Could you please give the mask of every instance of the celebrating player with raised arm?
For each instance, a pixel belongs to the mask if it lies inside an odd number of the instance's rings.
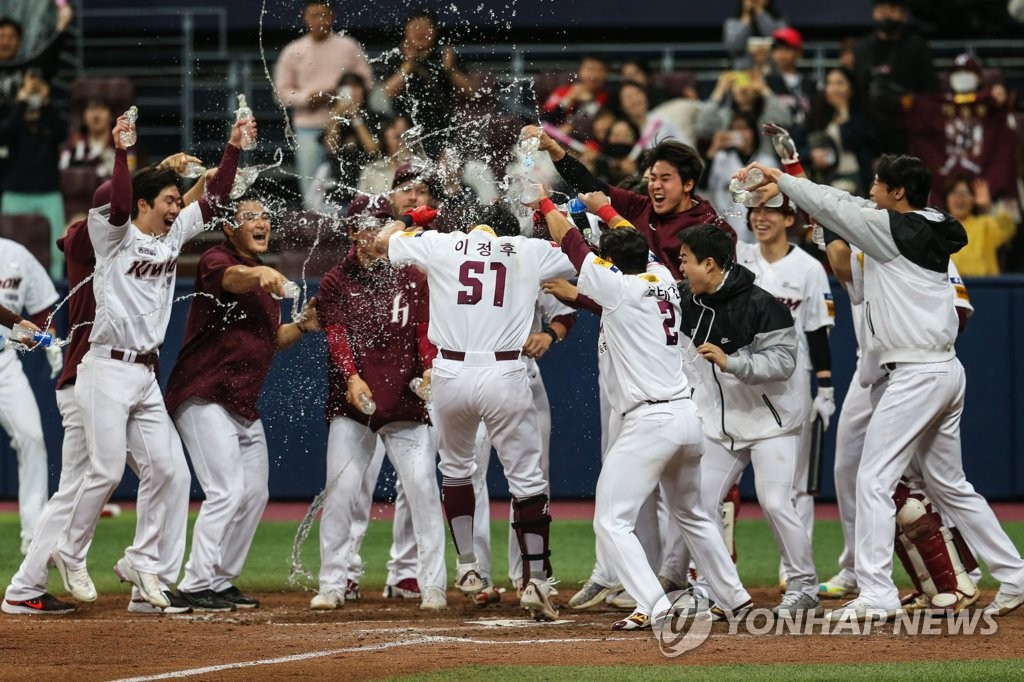
[[[679,294],[670,272],[664,267],[648,268],[648,246],[644,236],[632,228],[611,229],[601,234],[601,258],[592,254],[578,230],[545,198],[538,203],[551,233],[580,273],[578,289],[602,307],[601,347],[608,350],[599,354],[599,369],[609,389],[614,426],[596,490],[594,530],[622,583],[638,604],[633,614],[613,624],[615,631],[649,628],[652,611],[664,592],[633,529],[642,504],[662,481],[673,520],[679,525],[686,543],[692,548],[722,612],[741,612],[751,606],[750,596],[744,589],[731,559],[700,501],[700,463],[705,443],[699,419],[683,370],[678,322],[681,318]]]
[[[95,601],[96,592],[86,568],[86,554],[103,506],[122,478],[127,449],[135,453],[142,477],[150,481],[139,490],[140,525],[134,541],[116,566],[119,577],[133,583],[145,600],[159,609],[171,604],[160,583],[159,535],[163,532],[164,518],[177,504],[167,498],[169,484],[187,466],[182,453],[172,445],[173,427],[166,411],[155,374],[157,358],[171,314],[177,257],[183,244],[199,233],[232,187],[243,134],[255,135],[255,120],[236,122],[216,175],[199,201],[182,210],[177,176],[169,169],[148,168],[129,178],[123,132],[129,132],[129,121],[122,115],[113,131],[116,153],[110,205],[89,211],[88,230],[97,257],[93,286],[96,299],[96,317],[90,336],[91,346],[80,367],[74,395],[83,414],[90,466],[70,517],[67,530],[53,550],[54,561],[70,593],[81,601]]]
[[[514,499],[514,525],[523,557],[525,586],[520,602],[538,620],[550,620],[558,616],[551,602],[548,497],[540,460],[541,448],[537,413],[521,352],[529,334],[541,281],[575,274],[571,264],[554,244],[521,236],[497,238],[484,217],[468,234],[404,231],[400,222],[381,233],[376,247],[396,263],[410,263],[426,269],[431,294],[429,339],[439,350],[432,376],[434,407],[439,436],[444,508],[458,555],[455,587],[471,596],[483,588],[478,560],[473,549],[473,519],[475,503],[472,478],[476,466],[473,440],[482,420],[494,443]]]

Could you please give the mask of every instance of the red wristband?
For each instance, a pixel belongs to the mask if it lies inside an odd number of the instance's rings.
[[[548,215],[547,214],[557,210],[556,206],[553,203],[547,196],[540,201],[539,208],[540,212],[544,215]]]
[[[790,164],[785,164],[784,167],[785,172],[790,175],[796,176],[806,174],[799,160],[795,162]]]
[[[613,208],[611,204],[605,204],[598,210],[597,214],[605,223],[611,226],[612,219],[618,215],[617,211]]]

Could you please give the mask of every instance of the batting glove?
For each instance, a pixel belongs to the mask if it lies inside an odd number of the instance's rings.
[[[427,226],[437,215],[437,210],[427,205],[421,205],[403,214],[410,217],[415,225],[420,226]]]
[[[812,421],[815,414],[821,418],[823,428],[827,430],[829,426],[830,420],[836,409],[834,397],[834,387],[819,387],[818,391],[814,399],[812,406]]]
[[[54,344],[45,349],[47,360],[51,368],[50,378],[54,379],[58,377],[62,371],[63,367],[63,360],[62,349],[58,345]]]
[[[793,140],[789,132],[784,128],[773,123],[765,123],[762,127],[763,133],[769,137],[777,154],[784,165],[794,164],[798,162],[800,158]]]

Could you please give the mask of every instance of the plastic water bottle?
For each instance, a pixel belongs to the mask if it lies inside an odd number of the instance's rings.
[[[587,215],[586,206],[582,200],[578,198],[572,198],[568,204],[568,211],[572,220],[585,238],[589,238],[591,231],[591,225]]]
[[[428,383],[425,384],[422,377],[414,377],[409,384],[409,388],[421,399],[425,402],[429,402],[432,397],[431,385]]]
[[[539,134],[521,137],[518,143],[518,149],[522,156],[521,163],[524,169],[531,169],[534,165],[534,155],[539,149],[541,139]]]
[[[519,200],[522,205],[527,206],[537,201],[541,197],[542,189],[539,185],[533,184],[529,184],[520,192]]]
[[[202,164],[190,161],[186,165],[181,177],[192,179],[201,177],[207,170]]]
[[[138,118],[138,108],[133,105],[126,111],[124,115],[129,125],[129,129],[120,133],[120,142],[123,147],[131,147],[135,145],[137,141],[137,134],[135,125]]]
[[[239,198],[254,184],[259,175],[258,169],[252,168],[237,168],[234,180],[229,196],[233,200]]]
[[[826,245],[824,235],[824,228],[818,224],[814,224],[812,230],[812,240],[821,250],[825,250]]]
[[[50,347],[54,340],[52,334],[47,332],[35,331],[21,323],[16,323],[12,329],[12,333],[10,337],[4,341],[4,345],[9,348],[21,345],[26,346],[33,343],[45,348]]]
[[[360,393],[358,397],[361,412],[366,415],[370,415],[374,414],[376,407],[375,402],[368,396],[364,393]]]
[[[253,119],[253,113],[247,102],[246,98],[244,94],[237,94],[239,108],[236,111],[236,122],[249,121]],[[243,129],[242,136],[241,147],[244,151],[253,148],[255,144],[255,140],[248,131]]]
[[[271,295],[275,300],[290,299],[294,300],[299,298],[301,294],[301,287],[297,282],[288,281],[281,286],[284,292],[284,296],[278,296],[275,294],[271,293]]]
[[[757,168],[753,168],[748,171],[744,185],[747,190],[761,184],[764,180],[763,172]]]

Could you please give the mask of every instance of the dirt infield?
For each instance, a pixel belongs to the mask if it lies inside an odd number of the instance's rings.
[[[1024,648],[1024,609],[996,621],[998,631],[989,635],[895,635],[893,625],[877,626],[868,635],[779,635],[729,634],[725,625],[717,625],[704,644],[675,658],[665,658],[652,634],[611,632],[609,625],[623,613],[611,610],[572,612],[563,607],[559,622],[543,624],[525,620],[513,597],[506,594],[501,605],[479,610],[459,596],[450,593],[451,607],[444,613],[423,613],[415,602],[389,601],[373,595],[332,613],[308,611],[309,593],[260,594],[263,604],[259,610],[226,614],[194,614],[178,616],[143,616],[126,613],[127,596],[105,597],[67,617],[1,617],[0,627],[0,680],[58,679],[109,680],[140,677],[233,680],[299,678],[373,679],[479,663],[492,665],[653,664],[703,665],[729,663],[821,663],[1001,659],[1018,657]],[[754,592],[756,604],[770,606],[778,601],[775,591],[761,590]],[[562,604],[568,599],[569,587],[557,599]],[[979,605],[990,601],[991,593],[983,595]]]

